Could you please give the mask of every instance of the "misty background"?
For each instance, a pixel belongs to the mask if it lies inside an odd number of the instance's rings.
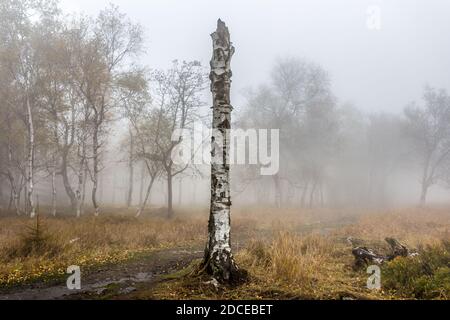
[[[233,77],[232,96],[234,128],[276,128],[281,130],[280,155],[280,173],[272,177],[261,177],[254,166],[233,167],[232,184],[234,203],[238,205],[271,205],[279,207],[332,207],[336,206],[387,207],[419,204],[427,183],[427,201],[431,203],[447,203],[450,198],[447,151],[450,139],[449,95],[443,90],[450,90],[450,39],[444,31],[450,30],[449,3],[444,1],[226,1],[145,1],[61,0],[60,5],[65,14],[96,16],[112,2],[127,19],[142,26],[144,51],[133,62],[149,70],[165,72],[182,67],[182,61],[198,61],[202,66],[193,65],[189,72],[203,77],[197,84],[196,114],[208,125],[211,100],[207,76],[212,52],[210,36],[219,17],[227,23],[236,52],[232,62]],[[129,118],[118,117],[109,126],[98,182],[98,198],[102,205],[124,206],[129,199],[130,177],[127,137]],[[208,205],[210,183],[208,166],[199,166],[182,172],[173,178],[173,203],[175,207]],[[426,131],[420,111],[437,104],[444,111],[432,114],[429,122],[441,126],[445,136],[437,142],[436,153],[430,156],[432,175],[424,171],[424,150],[418,129]],[[142,161],[136,156],[133,160],[132,192],[131,205],[138,206],[142,203],[150,178]],[[168,206],[168,180],[161,173],[155,180],[147,206]],[[51,183],[48,175],[37,173],[35,190],[41,204],[50,204],[52,200]],[[368,9],[374,6],[380,9],[380,30],[368,27]],[[158,78],[148,81],[151,110],[161,100],[156,91]],[[58,206],[66,206],[69,201],[59,176],[56,181]],[[2,182],[2,208],[12,207],[6,178]],[[77,177],[74,172],[69,175],[73,184]],[[86,192],[92,191],[92,184],[88,180]],[[86,206],[90,206],[90,199],[87,195]]]

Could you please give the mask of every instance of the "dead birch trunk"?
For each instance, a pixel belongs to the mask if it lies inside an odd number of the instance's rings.
[[[224,22],[219,19],[216,33],[212,34],[214,54],[211,63],[211,89],[213,96],[213,124],[211,162],[211,197],[209,227],[209,239],[206,247],[203,265],[204,270],[218,281],[230,283],[238,281],[238,268],[234,261],[231,248],[230,233],[230,215],[231,199],[229,178],[230,174],[229,155],[229,142],[232,106],[230,102],[231,72],[231,60],[235,50],[231,43],[229,31]]]

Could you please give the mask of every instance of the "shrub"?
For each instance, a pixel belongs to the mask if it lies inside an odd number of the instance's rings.
[[[397,258],[383,267],[382,282],[385,289],[392,290],[396,293],[405,297],[421,299],[448,299],[450,295],[450,242],[446,241],[436,245],[419,248],[418,256],[406,258]]]

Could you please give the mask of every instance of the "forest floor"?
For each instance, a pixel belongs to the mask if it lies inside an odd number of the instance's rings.
[[[249,282],[236,287],[214,287],[206,277],[191,276],[191,272],[202,257],[206,236],[207,210],[180,210],[176,219],[166,220],[161,211],[152,211],[137,219],[125,210],[110,210],[101,217],[65,218],[41,217],[39,222],[27,218],[13,217],[0,217],[0,300],[97,299],[400,299],[411,298],[434,299],[450,299],[450,209],[408,209],[379,212],[355,210],[316,210],[243,208],[233,210],[232,244],[237,263],[250,274]],[[382,267],[382,290],[370,290],[366,287],[368,275],[365,270],[354,270],[350,244],[346,240],[350,236],[380,251],[387,250],[383,238],[394,237],[422,254],[420,259],[397,259]],[[66,268],[71,265],[81,266],[81,290],[69,291],[66,286]]]

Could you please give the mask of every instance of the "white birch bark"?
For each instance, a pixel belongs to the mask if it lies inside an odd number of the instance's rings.
[[[214,54],[211,63],[211,89],[213,96],[213,124],[211,162],[211,201],[209,227],[209,240],[205,252],[204,265],[206,272],[223,283],[233,281],[238,269],[234,261],[231,250],[230,231],[230,212],[231,202],[230,187],[229,142],[232,107],[230,101],[231,73],[231,60],[234,53],[234,48],[230,40],[230,35],[225,23],[219,20],[216,32],[212,34]]]

